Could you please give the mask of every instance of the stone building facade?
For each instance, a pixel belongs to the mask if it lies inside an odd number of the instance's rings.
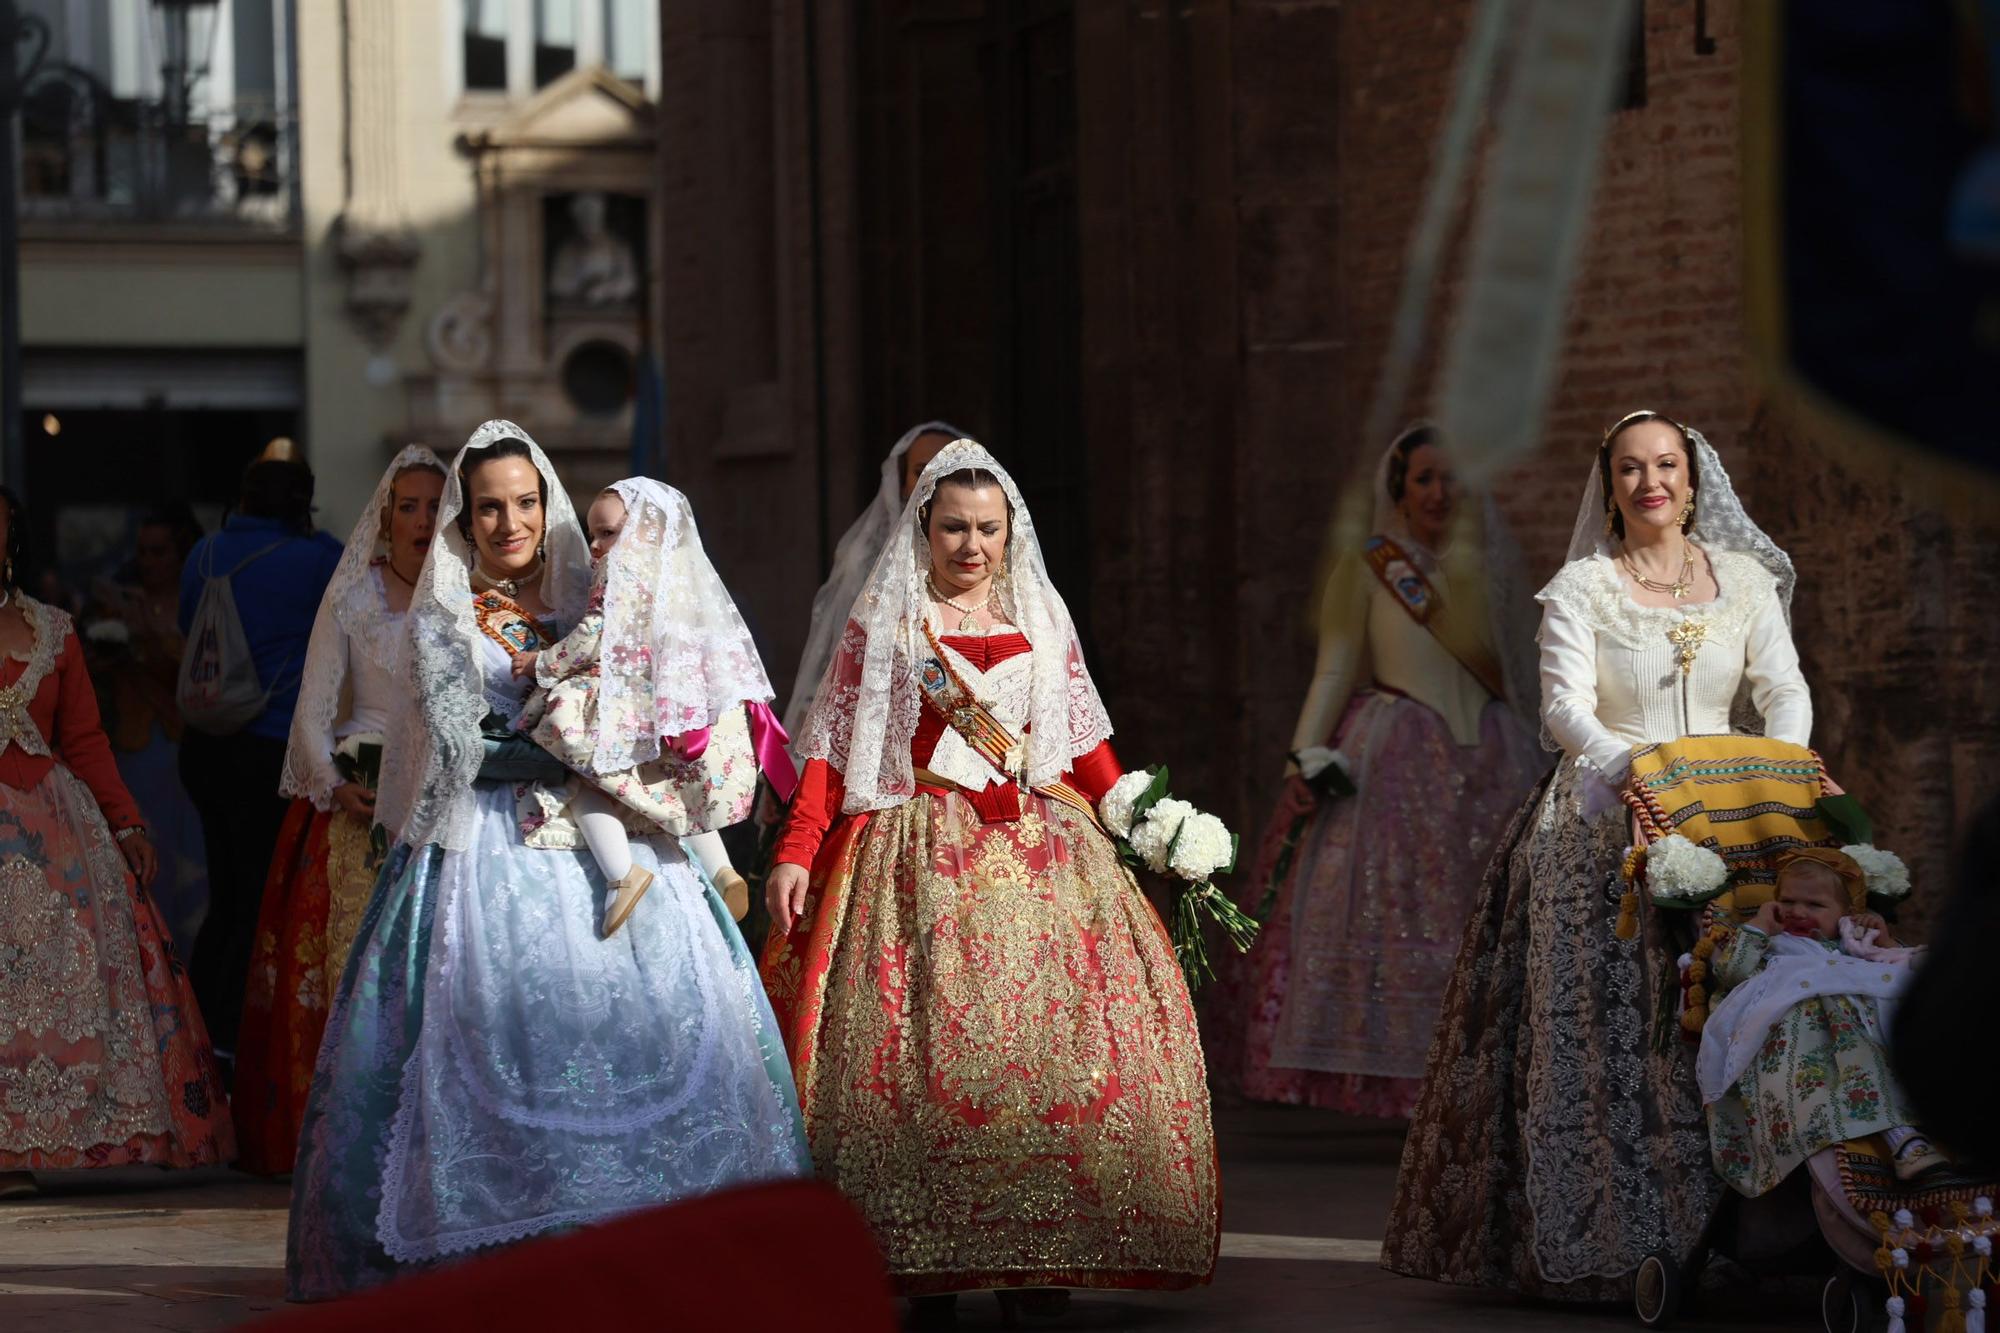
[[[664,0],[660,164],[663,341],[669,397],[668,476],[693,494],[707,536],[781,678],[789,678],[817,571],[904,425],[939,415],[981,434],[1021,475],[1131,762],[1171,761],[1177,789],[1254,833],[1272,800],[1313,649],[1302,627],[1337,489],[1387,443],[1359,437],[1472,0],[776,0]],[[1929,886],[1941,886],[1957,826],[1996,783],[1995,622],[1981,611],[2000,590],[2000,544],[1990,530],[1929,514],[1888,475],[1852,474],[1779,419],[1750,370],[1743,338],[1740,0],[1645,0],[1638,89],[1614,119],[1542,449],[1502,480],[1499,496],[1538,580],[1558,564],[1597,437],[1624,410],[1650,405],[1699,426],[1720,449],[1750,507],[1799,564],[1796,633],[1817,700],[1823,754]],[[1428,369],[1407,407],[1423,409]]]

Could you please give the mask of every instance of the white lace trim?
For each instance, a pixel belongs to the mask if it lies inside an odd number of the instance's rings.
[[[976,442],[962,438],[945,447],[923,471],[894,532],[853,612],[806,721],[798,748],[802,758],[822,758],[844,776],[846,813],[889,808],[909,798],[916,790],[910,749],[923,704],[919,670],[930,649],[923,632],[930,601],[925,587],[929,550],[918,517],[943,477],[965,468],[980,468],[996,478],[1010,502],[1012,520],[1005,556],[1007,575],[1000,603],[1008,619],[1035,645],[1030,692],[1022,724],[1027,786],[1046,786],[1112,734],[1111,723],[1086,668],[1068,608],[1050,581],[1027,504],[1010,475]]]
[[[410,708],[394,730],[395,740],[386,751],[377,818],[401,840],[417,847],[433,843],[457,851],[469,847],[477,810],[472,788],[482,755],[479,726],[487,710],[487,692],[477,647],[483,637],[475,620],[470,579],[472,555],[456,521],[466,502],[458,475],[468,453],[510,437],[524,441],[547,492],[543,534],[545,560],[540,593],[554,620],[572,624],[582,612],[592,578],[587,544],[569,497],[547,456],[523,428],[499,418],[482,424],[448,465],[436,535],[414,590],[409,615]]]
[[[13,684],[0,689],[0,754],[4,754],[9,744],[18,745],[25,754],[37,757],[51,756],[49,741],[34,723],[27,709],[53,667],[74,626],[68,613],[23,594],[17,594],[23,617],[34,639],[25,657],[13,652],[7,655],[8,660],[26,662],[22,673]]]
[[[1707,553],[1720,591],[1712,601],[1668,607],[1643,607],[1629,595],[1612,557],[1602,551],[1566,564],[1536,597],[1541,603],[1558,605],[1623,647],[1641,651],[1658,643],[1662,636],[1690,617],[1707,620],[1712,634],[1728,638],[1738,633],[1777,592],[1777,581],[1765,567],[1751,557],[1727,550]]]
[[[596,572],[603,591],[604,623],[599,650],[597,729],[592,771],[603,777],[658,760],[662,738],[714,725],[727,710],[748,701],[769,703],[774,695],[758,651],[731,596],[706,555],[688,501],[679,491],[647,478],[631,478],[612,486],[628,506],[624,527]]]
[[[351,533],[322,598],[307,650],[280,783],[280,794],[309,800],[320,810],[332,809],[332,792],[341,780],[331,757],[353,655],[359,653],[391,676],[403,676],[406,664],[406,616],[390,610],[383,578],[375,562],[382,549],[381,520],[391,500],[395,476],[409,468],[428,466],[443,472],[445,466],[429,448],[414,445],[403,448],[385,469]]]
[[[1019,738],[1031,701],[1034,649],[1009,657],[983,672],[953,647],[948,638],[961,634],[955,630],[939,637],[952,665],[982,703],[986,704],[996,720]],[[953,727],[945,726],[926,768],[970,790],[980,790],[1013,779],[973,749]],[[966,637],[988,637],[993,633],[1019,633],[1011,627],[997,627],[984,633],[964,632]]]

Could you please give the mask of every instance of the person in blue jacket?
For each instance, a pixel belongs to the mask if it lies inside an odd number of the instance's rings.
[[[232,1061],[262,890],[287,802],[279,793],[279,781],[310,633],[321,599],[342,554],[342,543],[312,525],[313,474],[303,462],[260,458],[245,469],[239,501],[220,529],[195,545],[182,571],[178,623],[188,633],[209,574],[227,575],[242,628],[266,697],[263,711],[230,735],[209,734],[189,725],[178,756],[180,777],[201,818],[210,879],[210,906],[195,941],[188,972],[219,1058]]]

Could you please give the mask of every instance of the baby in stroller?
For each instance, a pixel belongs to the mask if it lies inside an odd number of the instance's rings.
[[[1890,1011],[1923,951],[1897,946],[1881,916],[1864,909],[1871,886],[1861,858],[1878,866],[1877,889],[1907,886],[1901,863],[1872,848],[1801,848],[1785,854],[1778,863],[1775,896],[1715,946],[1709,970],[1721,995],[1702,1029],[1696,1071],[1710,1129],[1714,1165],[1723,1179],[1744,1196],[1763,1195],[1816,1152],[1838,1143],[1881,1134],[1899,1179],[1913,1181],[1948,1170],[1949,1162],[1917,1128],[1890,1071],[1886,1047]]]

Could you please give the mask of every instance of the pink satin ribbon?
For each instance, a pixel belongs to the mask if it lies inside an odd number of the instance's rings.
[[[789,802],[798,784],[798,775],[788,750],[790,739],[779,720],[765,702],[745,701],[743,705],[747,714],[753,749],[761,771],[770,783],[780,802]],[[700,728],[677,734],[669,741],[671,748],[689,760],[699,759],[706,750],[712,728]]]

